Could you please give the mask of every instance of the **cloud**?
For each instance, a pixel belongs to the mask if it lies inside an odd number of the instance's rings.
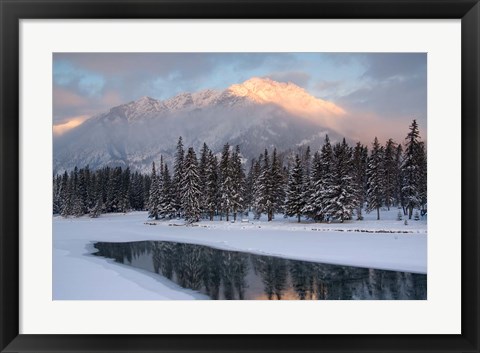
[[[59,136],[68,131],[80,125],[88,119],[89,117],[88,115],[84,115],[82,116],[72,117],[66,122],[61,123],[53,125],[53,135],[55,136]]]
[[[363,54],[355,58],[365,66],[363,73],[348,90],[342,91],[342,87],[337,87],[334,101],[342,106],[356,116],[360,117],[373,126],[378,126],[379,131],[389,131],[394,136],[401,137],[395,130],[405,131],[412,119],[416,118],[419,123],[421,130],[426,131],[427,125],[427,59],[426,54],[420,53],[415,54],[409,53],[380,53],[378,54]],[[352,126],[356,126],[356,120],[352,119]]]
[[[96,96],[100,95],[105,84],[105,79],[103,75],[86,70],[73,65],[68,61],[61,60],[57,61],[54,61],[53,70],[53,80],[55,85],[63,87],[68,87],[77,90],[77,91],[89,96]]]
[[[418,119],[421,127],[426,130],[427,112],[427,100],[426,77],[416,77],[406,80],[396,78],[380,82],[371,83],[337,100],[337,103],[341,104],[351,111],[357,112],[360,114],[375,114],[382,117],[382,120],[389,122],[400,121],[404,121],[405,117]]]
[[[116,91],[110,90],[106,91],[99,97],[95,96],[83,95],[71,88],[69,88],[54,86],[53,91],[53,124],[59,124],[69,122],[73,117],[82,116],[88,116],[88,117],[107,110],[114,106],[125,103],[122,98]]]
[[[383,80],[395,77],[410,77],[418,75],[426,76],[427,57],[427,53],[396,53],[393,55],[390,53],[378,53],[374,55],[363,56],[363,59],[366,64],[367,68],[363,76],[369,78],[376,80]]]

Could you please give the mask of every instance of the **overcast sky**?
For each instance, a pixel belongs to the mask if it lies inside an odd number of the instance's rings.
[[[381,129],[394,131],[401,127],[403,137],[409,124],[414,117],[419,122],[422,136],[426,141],[427,109],[427,55],[422,53],[231,53],[54,53],[53,58],[53,124],[59,125],[75,121],[82,121],[95,114],[105,111],[114,106],[147,96],[163,100],[185,91],[192,92],[207,88],[224,89],[235,83],[240,83],[252,77],[268,77],[274,80],[294,83],[304,88],[312,95],[333,102],[346,110],[354,123],[350,128],[359,130],[366,123],[365,129],[379,129],[378,135],[383,136]]]

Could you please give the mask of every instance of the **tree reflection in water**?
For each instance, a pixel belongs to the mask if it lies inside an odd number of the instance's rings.
[[[196,290],[208,295],[213,299],[242,300],[260,299],[339,300],[364,299],[393,300],[424,300],[427,296],[427,275],[342,266],[284,259],[276,257],[221,250],[199,245],[159,241],[141,241],[139,242],[117,243],[98,242],[93,245],[98,251],[95,255],[114,259],[118,262],[149,270],[170,279],[185,288]]]

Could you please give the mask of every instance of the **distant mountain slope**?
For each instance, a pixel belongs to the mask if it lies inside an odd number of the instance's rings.
[[[207,90],[194,93],[183,93],[162,102],[145,96],[135,101],[112,108],[107,112],[94,116],[81,125],[61,135],[54,138],[53,166],[55,173],[71,169],[75,166],[88,166],[95,168],[106,166],[129,166],[135,170],[148,171],[153,160],[158,161],[162,154],[168,162],[172,159],[178,137],[183,136],[185,146],[193,146],[198,150],[205,141],[213,151],[219,152],[225,143],[240,144],[243,156],[247,159],[256,157],[266,148],[276,147],[280,150],[294,149],[301,144],[310,144],[312,148],[319,148],[327,132],[335,141],[339,136],[332,127],[344,113],[343,109],[330,102],[313,97],[303,89],[291,83],[280,83],[269,79],[253,78],[241,84],[235,84],[223,91]]]

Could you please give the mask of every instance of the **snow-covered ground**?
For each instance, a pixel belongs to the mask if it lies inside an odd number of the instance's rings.
[[[396,220],[398,209],[381,212],[381,221],[375,221],[376,213],[367,214],[364,221],[352,221],[341,224],[322,224],[303,221],[299,224],[296,220],[279,217],[269,223],[264,220],[232,223],[224,221],[203,221],[193,226],[184,226],[182,221],[147,221],[147,212],[135,212],[127,214],[111,214],[92,219],[88,217],[71,218],[53,217],[53,299],[141,299],[146,300],[169,299],[207,299],[204,295],[183,288],[160,276],[90,254],[95,251],[91,243],[99,241],[116,242],[151,240],[163,240],[206,245],[222,249],[272,255],[286,258],[335,264],[420,273],[427,273],[427,220],[402,222]]]

